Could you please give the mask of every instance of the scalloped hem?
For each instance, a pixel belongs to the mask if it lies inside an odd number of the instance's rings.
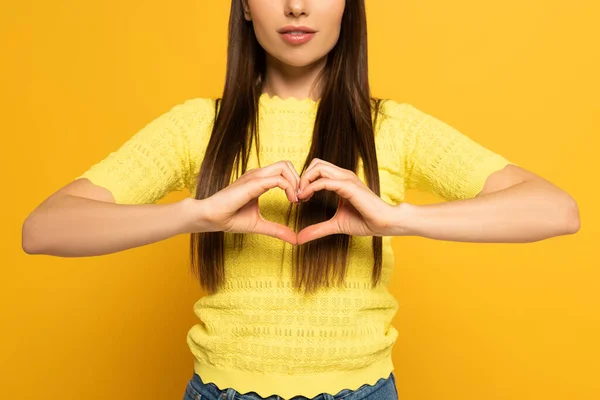
[[[362,369],[311,374],[293,375],[275,374],[228,369],[223,369],[194,359],[194,370],[201,378],[204,383],[213,383],[221,390],[231,387],[241,394],[253,392],[264,398],[275,395],[288,399],[298,395],[312,398],[322,393],[328,393],[334,395],[345,389],[356,390],[366,383],[373,386],[381,379],[386,379],[394,369],[391,353],[374,364]]]
[[[320,99],[315,101],[309,98],[300,99],[293,97],[289,97],[284,99],[276,95],[271,96],[267,93],[262,93],[259,98],[259,103],[268,109],[274,108],[276,109],[309,110],[316,111],[317,107],[320,103]]]

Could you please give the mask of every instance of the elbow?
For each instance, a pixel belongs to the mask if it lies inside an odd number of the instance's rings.
[[[27,254],[39,254],[39,251],[35,242],[34,239],[31,217],[28,217],[24,222],[22,226],[22,241],[21,246],[23,251]]]
[[[579,208],[576,202],[571,196],[567,195],[567,204],[565,208],[566,210],[566,220],[565,224],[566,228],[566,234],[573,234],[577,233],[580,229],[581,224],[579,212]]]

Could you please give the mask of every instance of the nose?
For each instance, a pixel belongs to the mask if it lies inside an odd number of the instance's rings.
[[[302,15],[308,15],[308,10],[306,5],[306,1],[302,0],[286,0],[285,8],[284,12],[286,16],[291,16],[298,17]]]

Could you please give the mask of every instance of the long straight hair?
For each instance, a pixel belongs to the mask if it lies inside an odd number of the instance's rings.
[[[313,158],[320,158],[340,167],[357,172],[359,156],[363,162],[366,184],[375,194],[381,195],[375,144],[375,131],[381,100],[371,98],[368,74],[366,14],[364,0],[346,1],[338,42],[327,56],[326,64],[318,79],[323,89],[316,116],[311,147],[301,173],[305,171]],[[197,179],[196,199],[207,198],[224,188],[246,171],[253,139],[259,150],[258,125],[258,111],[266,70],[266,53],[256,39],[252,24],[244,19],[242,0],[232,0],[229,24],[226,80],[222,97],[216,100],[214,124]],[[313,293],[321,286],[329,287],[334,279],[338,285],[343,283],[351,237],[345,234],[334,234],[295,246],[292,280],[295,290],[304,287],[305,294]],[[225,232],[201,232],[190,234],[190,256],[192,269],[201,284],[210,294],[215,292],[224,284]],[[288,225],[292,207],[297,207],[294,224],[296,232],[310,225],[330,219],[334,216],[340,197],[333,192],[322,190],[314,193],[310,201],[291,204],[287,215]],[[382,265],[382,237],[373,236],[372,241],[374,263],[372,277],[373,287],[380,281]],[[243,246],[243,233],[234,233],[235,249]]]

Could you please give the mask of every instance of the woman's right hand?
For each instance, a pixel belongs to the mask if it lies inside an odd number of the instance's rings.
[[[285,191],[288,199],[294,203],[298,203],[297,192],[300,179],[291,162],[287,161],[281,161],[261,168],[249,170],[228,186],[208,198],[200,200],[202,204],[202,230],[206,232],[217,231],[236,233],[256,233],[278,238],[292,244],[297,244],[297,235],[292,229],[285,225],[263,219],[259,211],[258,197],[274,187],[279,187]]]

